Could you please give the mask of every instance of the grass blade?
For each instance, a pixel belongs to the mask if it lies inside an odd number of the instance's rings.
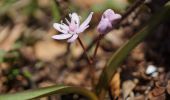
[[[38,89],[25,91],[23,92],[16,93],[6,94],[1,94],[0,96],[0,100],[25,100],[36,99],[41,97],[48,96],[54,94],[60,94],[75,93],[80,94],[86,97],[91,100],[97,100],[97,98],[94,93],[93,93],[88,90],[83,88],[70,86],[56,85],[57,86],[52,86]]]

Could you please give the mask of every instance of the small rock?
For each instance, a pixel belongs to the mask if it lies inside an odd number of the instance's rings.
[[[145,73],[148,75],[153,73],[157,71],[157,68],[153,65],[148,65],[148,66]]]

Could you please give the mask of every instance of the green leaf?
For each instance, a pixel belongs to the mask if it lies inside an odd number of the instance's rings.
[[[7,52],[1,49],[0,50],[0,63],[4,61],[4,57],[6,53]]]
[[[51,9],[53,18],[55,21],[59,21],[61,17],[60,18],[60,13],[59,9],[54,0],[52,0],[51,3]]]
[[[57,85],[56,86],[52,86],[38,89],[25,91],[23,92],[15,93],[5,94],[1,94],[0,96],[0,100],[25,100],[36,99],[41,97],[48,96],[54,94],[60,94],[75,93],[80,94],[87,97],[88,99],[93,100],[97,100],[97,96],[96,98],[95,94],[88,90],[80,87],[69,86]]]
[[[134,48],[142,41],[146,38],[145,37],[152,33],[155,29],[165,18],[169,18],[170,16],[170,0],[158,13],[153,15],[150,20],[148,24],[146,24],[146,26],[136,34],[120,48],[114,53],[108,62],[101,75],[99,79],[99,81],[96,87],[96,91],[97,95],[104,94],[108,88],[110,82],[116,70],[121,64],[131,51]]]

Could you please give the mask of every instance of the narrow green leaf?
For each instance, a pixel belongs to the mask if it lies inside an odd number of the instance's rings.
[[[128,55],[131,51],[134,48],[142,41],[146,38],[145,37],[152,33],[153,33],[153,32],[158,25],[164,20],[166,19],[164,18],[170,18],[170,0],[158,13],[153,15],[150,20],[148,24],[146,24],[146,26],[140,31],[135,35],[120,48],[114,53],[108,62],[101,75],[98,83],[96,87],[96,92],[98,95],[102,93],[105,93],[114,74],[116,70]]]
[[[0,50],[0,63],[4,61],[4,57],[6,53],[7,52],[1,49]]]
[[[61,17],[60,18],[60,13],[59,9],[54,0],[52,0],[51,3],[51,10],[53,18],[55,21],[59,21]]]
[[[5,94],[1,94],[0,96],[0,100],[25,100],[36,99],[41,97],[48,96],[54,94],[60,94],[75,93],[80,94],[87,97],[88,99],[93,100],[97,100],[97,98],[94,93],[93,93],[86,89],[80,87],[66,86],[60,85],[56,85],[58,86],[52,86],[38,89],[26,91],[17,93]]]

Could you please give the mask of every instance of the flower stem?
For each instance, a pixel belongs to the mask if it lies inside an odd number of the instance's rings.
[[[95,60],[95,59],[99,45],[100,45],[100,42],[102,35],[100,35],[97,41],[97,42],[93,56],[93,60]]]
[[[78,36],[78,40],[80,44],[83,49],[86,56],[89,64],[91,65],[93,62],[90,58],[87,53],[84,45],[83,44],[83,43],[79,37]]]
[[[94,75],[95,71],[93,64],[93,60],[89,57],[87,53],[84,45],[83,44],[83,43],[79,37],[78,36],[78,40],[80,44],[84,51],[85,56],[86,55],[89,65],[89,74],[91,77],[91,81],[93,88],[95,84],[95,73]]]

